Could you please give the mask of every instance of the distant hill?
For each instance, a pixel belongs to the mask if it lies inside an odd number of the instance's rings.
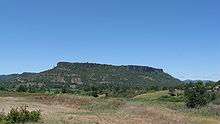
[[[19,76],[19,74],[12,74],[10,75],[0,75],[0,80],[10,80],[11,79]]]
[[[108,65],[104,64],[88,63],[75,63],[63,62],[59,62],[55,68],[39,73],[25,73],[18,75],[19,74],[12,75],[8,75],[0,76],[0,79],[12,82],[18,82],[39,83],[43,83],[54,82],[62,84],[66,83],[71,84],[80,85],[78,84],[99,83],[131,83],[135,85],[158,86],[174,86],[180,83],[181,81],[173,77],[166,73],[161,69],[158,69],[146,66],[128,65],[124,66],[124,65],[120,66]]]
[[[200,81],[206,83],[216,83],[214,81],[208,80],[185,80],[182,82],[187,83],[195,83]]]

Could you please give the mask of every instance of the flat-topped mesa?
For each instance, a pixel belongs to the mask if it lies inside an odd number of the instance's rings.
[[[75,62],[76,63],[64,62],[60,62],[56,65],[59,67],[65,67],[74,66],[78,66],[86,68],[91,68],[101,66],[113,66],[111,65],[104,64],[92,63],[87,63],[89,62],[85,63],[81,63]]]
[[[69,86],[72,88],[79,88],[75,86],[78,85],[85,87],[90,86],[102,84],[108,84],[108,88],[121,88],[123,87],[131,89],[135,88],[135,91],[142,90],[143,88],[147,88],[152,86],[169,87],[174,87],[179,85],[182,82],[168,74],[163,72],[163,70],[147,66],[131,65],[112,65],[108,64],[86,63],[80,63],[74,62],[76,63],[66,62],[59,62],[56,67],[44,71],[39,73],[25,73],[21,74],[0,76],[0,81],[5,82],[11,84],[15,87],[19,84],[26,84],[31,86],[34,85],[47,88],[56,88],[60,89],[64,86]]]
[[[66,62],[58,62],[57,65],[57,67],[67,67],[72,65],[74,63]]]
[[[128,65],[127,68],[132,71],[145,72],[159,72],[163,73],[164,72],[163,69],[159,69],[151,67],[145,66],[132,65]]]
[[[60,68],[70,68],[68,67],[76,66],[84,68],[88,68],[103,67],[121,68],[122,68],[126,69],[130,71],[143,72],[157,72],[162,73],[164,72],[163,69],[159,69],[151,67],[146,66],[130,65],[123,65],[119,66],[113,65],[102,64],[92,63],[76,63],[64,62],[60,62],[56,65]]]

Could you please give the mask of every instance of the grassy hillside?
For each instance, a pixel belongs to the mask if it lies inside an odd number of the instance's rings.
[[[215,103],[215,101],[214,101],[210,103],[206,106],[204,106],[198,109],[199,108],[193,109],[187,108],[185,105],[184,100],[182,96],[170,96],[168,91],[157,91],[159,92],[155,92],[143,94],[137,96],[133,98],[130,102],[132,104],[148,106],[152,106],[163,109],[164,110],[171,110],[176,112],[179,114],[183,114],[188,117],[188,119],[194,121],[190,123],[207,124],[219,124],[220,110],[220,106]],[[218,100],[220,97],[218,96],[217,97]]]

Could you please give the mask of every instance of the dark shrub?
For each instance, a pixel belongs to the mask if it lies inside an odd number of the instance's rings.
[[[28,90],[27,86],[23,85],[19,85],[16,90],[18,92],[27,92]]]
[[[4,122],[8,124],[20,123],[31,122],[38,122],[36,121],[40,120],[41,113],[39,112],[41,111],[29,111],[27,110],[27,106],[23,106],[19,108],[12,108],[8,114],[7,115],[3,114],[0,114],[0,122]]]
[[[91,91],[87,93],[87,95],[95,97],[98,97],[98,93],[94,91]]]
[[[218,105],[220,105],[220,94],[216,94],[215,98],[216,96],[216,98],[213,102],[213,104]]]
[[[36,121],[40,120],[40,118],[41,114],[39,110],[37,111],[31,111],[29,116],[29,120],[34,122],[38,122]]]
[[[7,91],[7,89],[5,87],[1,86],[0,87],[0,91]]]
[[[6,118],[7,122],[11,123],[15,123],[20,121],[20,114],[18,110],[18,108],[12,108],[8,114]]]
[[[4,119],[5,120],[6,117],[5,114],[0,112],[0,121],[1,123]]]
[[[184,92],[185,92],[186,104],[187,107],[190,108],[195,108],[207,105],[210,101],[214,100],[215,99],[214,95],[215,97],[214,93],[210,92],[208,92],[208,90],[204,84],[203,82],[198,82],[194,84],[191,84],[187,87],[186,88]]]
[[[169,88],[169,95],[172,96],[176,96],[175,92],[175,88]]]

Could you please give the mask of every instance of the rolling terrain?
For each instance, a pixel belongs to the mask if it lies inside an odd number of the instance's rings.
[[[22,93],[7,93],[1,92],[0,99],[0,110],[7,113],[11,107],[16,107],[26,105],[28,105],[29,110],[40,109],[42,114],[42,118],[37,124],[102,124],[178,124],[218,124],[220,120],[218,116],[214,114],[206,115],[207,109],[197,110],[193,110],[185,109],[183,110],[179,108],[182,104],[182,102],[175,102],[163,101],[158,98],[169,94],[167,91],[161,91],[159,92],[154,92],[140,95],[135,97],[131,99],[115,98],[97,98],[85,96],[79,96],[67,94],[59,95],[34,94]]]
[[[146,66],[138,66],[134,65],[118,66],[102,64],[88,63],[77,63],[59,62],[55,68],[38,73],[27,73],[7,75],[0,76],[0,124],[7,124],[7,116],[3,113],[10,114],[14,107],[28,106],[28,110],[40,110],[41,116],[40,120],[37,122],[27,122],[27,124],[178,124],[219,124],[220,108],[220,93],[219,82],[211,82],[205,83],[201,82],[195,83],[184,83],[168,74],[161,69],[154,68]],[[198,108],[191,108],[187,106],[186,102],[190,102],[198,104]],[[191,102],[185,92],[188,87],[188,91],[194,91],[195,87],[199,91],[189,93]],[[199,106],[200,104],[198,97],[203,99],[206,104]]]

